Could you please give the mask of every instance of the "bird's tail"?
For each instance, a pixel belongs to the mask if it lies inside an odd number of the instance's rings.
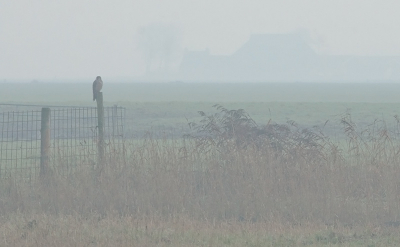
[[[97,100],[96,99],[96,95],[97,97],[96,91],[93,91],[93,101]]]

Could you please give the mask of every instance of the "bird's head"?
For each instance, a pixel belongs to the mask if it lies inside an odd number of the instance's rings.
[[[102,77],[98,76],[97,75],[96,80],[99,79],[101,80],[101,78]]]

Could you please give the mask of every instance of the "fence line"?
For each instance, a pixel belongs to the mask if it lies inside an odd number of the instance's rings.
[[[18,108],[19,107],[33,107],[38,108],[36,107],[44,108],[42,107],[53,108],[97,108],[95,107],[81,106],[71,105],[65,106],[67,105],[57,105],[33,104],[23,104],[5,103],[0,103],[0,106],[13,106]],[[116,106],[119,107],[116,104],[114,107]]]
[[[51,109],[50,118],[50,153],[49,162],[53,168],[64,174],[70,174],[77,166],[84,165],[94,165],[97,161],[96,157],[98,153],[97,145],[98,141],[98,131],[97,112],[96,107],[58,107],[55,109]],[[41,111],[36,110],[32,111],[20,111],[0,112],[0,128],[1,132],[0,141],[0,178],[12,176],[16,176],[31,180],[37,177],[40,173],[41,123]],[[122,148],[124,135],[124,130],[125,108],[117,106],[111,107],[104,107],[104,123],[105,153],[121,149]]]

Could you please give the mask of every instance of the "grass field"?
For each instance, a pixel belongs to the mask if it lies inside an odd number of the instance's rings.
[[[386,147],[382,139],[377,139],[371,146],[358,143],[359,153],[351,159],[340,157],[351,150],[333,153],[328,148],[326,153],[317,154],[311,149],[300,149],[295,144],[290,152],[280,155],[268,146],[260,149],[256,146],[240,149],[228,140],[223,147],[213,146],[207,152],[191,142],[180,140],[149,139],[133,143],[126,143],[127,156],[115,155],[102,171],[86,166],[79,167],[77,173],[66,176],[55,173],[28,184],[11,179],[2,180],[0,184],[0,241],[6,245],[25,246],[83,246],[92,245],[108,246],[112,245],[127,246],[135,245],[144,246],[396,246],[400,244],[399,213],[400,197],[398,191],[400,178],[398,145]]]
[[[105,78],[105,84],[103,88],[105,101],[110,103],[121,102],[359,102],[382,103],[400,103],[400,83],[228,83],[130,83],[116,83],[108,84]],[[85,104],[90,105],[92,97],[91,82],[85,83],[12,83],[0,83],[0,98],[2,102],[64,102]]]
[[[138,137],[145,131],[169,131],[174,132],[178,135],[187,130],[187,123],[199,119],[198,110],[210,113],[214,112],[213,105],[218,103],[229,109],[245,109],[258,124],[262,125],[271,122],[284,123],[288,120],[295,120],[300,126],[309,127],[316,125],[321,127],[328,123],[324,128],[327,133],[334,135],[340,133],[340,119],[347,112],[351,113],[353,121],[362,128],[372,123],[377,119],[384,120],[390,125],[395,124],[393,116],[400,115],[400,84],[378,83],[326,83],[322,84],[314,83],[283,83],[279,84],[269,83],[254,83],[218,84],[214,83],[200,84],[174,83],[143,83],[121,84],[105,84],[103,91],[106,106],[119,105],[127,108],[127,129],[129,134]],[[0,103],[19,103],[28,104],[93,106],[91,91],[91,84],[65,83],[38,83],[20,84],[0,83]],[[38,109],[38,107],[20,107],[0,105],[0,111],[32,109]]]
[[[400,246],[400,160],[399,125],[394,116],[400,114],[400,84],[176,84],[111,84],[103,89],[107,106],[118,104],[127,108],[127,121],[125,126],[133,138],[129,137],[122,151],[110,154],[105,167],[79,166],[68,176],[57,171],[33,183],[24,184],[12,178],[0,180],[0,244],[19,246],[266,246]],[[0,103],[12,103],[92,106],[90,85],[70,84],[0,84]],[[199,122],[202,118],[197,112],[215,113],[219,111],[211,106],[217,103],[229,109],[245,109],[258,124],[218,134],[211,139],[186,139],[180,137],[188,131],[188,122]],[[288,131],[281,125],[290,119],[295,120],[302,128],[317,125],[337,143],[295,130]],[[0,105],[0,111],[24,110],[38,107]],[[161,131],[167,134],[157,139],[152,133]],[[268,122],[275,130],[263,129]],[[348,124],[339,122],[344,116]]]

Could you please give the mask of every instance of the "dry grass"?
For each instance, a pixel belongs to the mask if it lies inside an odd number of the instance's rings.
[[[230,221],[204,220],[194,220],[186,217],[172,216],[168,219],[156,217],[135,218],[134,216],[125,216],[121,217],[111,211],[106,217],[95,213],[85,217],[78,215],[60,215],[56,216],[47,214],[28,214],[18,213],[0,217],[0,241],[2,246],[239,246],[368,246],[399,246],[400,239],[397,228],[387,227],[368,226],[351,228],[347,227],[336,227],[306,223],[296,226],[274,222],[265,222],[261,223]]]
[[[348,115],[342,119],[348,139],[346,149],[341,149],[316,132],[309,132],[286,126],[246,126],[251,122],[229,120],[230,127],[226,131],[214,117],[214,127],[222,127],[219,135],[208,136],[203,130],[196,138],[174,139],[153,139],[150,134],[143,142],[125,143],[123,150],[109,155],[108,161],[102,169],[86,166],[67,177],[61,176],[55,172],[32,184],[25,184],[12,179],[2,180],[0,198],[1,231],[0,242],[6,245],[25,246],[37,245],[44,246],[116,246],[175,246],[319,246],[335,244],[346,246],[398,246],[400,239],[398,233],[400,206],[400,144],[384,125],[377,123],[371,127],[369,132],[357,131]]]

